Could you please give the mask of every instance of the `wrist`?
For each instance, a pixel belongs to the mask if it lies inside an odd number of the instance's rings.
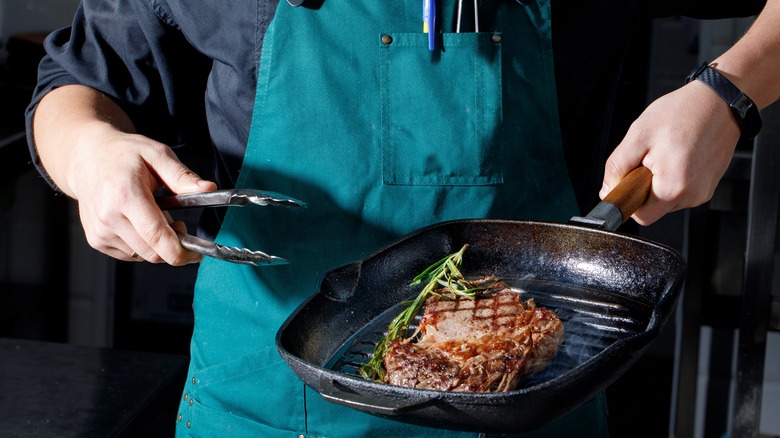
[[[693,70],[686,79],[686,84],[694,80],[701,82],[706,85],[722,99],[727,103],[740,128],[741,132],[742,138],[749,139],[754,137],[761,130],[762,122],[758,108],[754,102],[733,83],[709,64],[705,62]]]

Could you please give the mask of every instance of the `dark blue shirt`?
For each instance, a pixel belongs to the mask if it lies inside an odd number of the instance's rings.
[[[248,136],[254,100],[258,61],[266,30],[277,6],[277,0],[83,0],[71,27],[54,32],[45,42],[47,54],[40,66],[39,83],[27,114],[28,133],[35,104],[51,89],[68,84],[84,84],[111,96],[130,115],[139,132],[173,147],[180,159],[203,177],[215,180],[221,188],[233,187],[239,172]],[[621,83],[620,76],[634,36],[651,17],[683,14],[708,17],[743,16],[757,13],[764,1],[702,1],[598,0],[583,2],[553,0],[553,41],[562,135],[570,172],[581,206],[588,208],[600,186],[600,174],[609,146],[613,104]],[[34,163],[41,169],[33,148]]]

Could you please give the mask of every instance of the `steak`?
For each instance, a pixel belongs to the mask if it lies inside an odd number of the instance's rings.
[[[439,289],[436,294],[425,301],[423,316],[415,333],[407,339],[392,342],[385,356],[386,383],[420,389],[469,392],[500,392],[515,389],[521,380],[543,369],[555,356],[563,337],[563,326],[557,315],[548,309],[536,307],[532,299],[523,302],[521,295],[491,276],[471,284],[492,284],[474,299],[456,296],[445,288]]]

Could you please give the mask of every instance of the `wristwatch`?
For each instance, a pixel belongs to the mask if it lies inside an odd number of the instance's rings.
[[[704,62],[692,71],[687,77],[685,82],[686,84],[694,80],[698,80],[708,86],[714,91],[728,104],[736,118],[741,130],[742,137],[748,139],[753,138],[760,130],[762,126],[762,122],[759,111],[755,103],[728,79],[709,65],[709,62]]]

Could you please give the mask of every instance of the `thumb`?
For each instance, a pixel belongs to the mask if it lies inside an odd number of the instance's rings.
[[[603,183],[599,193],[599,195],[602,199],[631,171],[640,166],[647,152],[645,148],[639,146],[634,143],[629,143],[624,139],[615,149],[607,160],[605,167]]]
[[[203,179],[187,167],[178,159],[173,151],[169,148],[165,147],[162,153],[149,157],[145,157],[150,169],[156,176],[159,182],[176,194],[212,191],[217,189],[217,185],[213,182]]]

